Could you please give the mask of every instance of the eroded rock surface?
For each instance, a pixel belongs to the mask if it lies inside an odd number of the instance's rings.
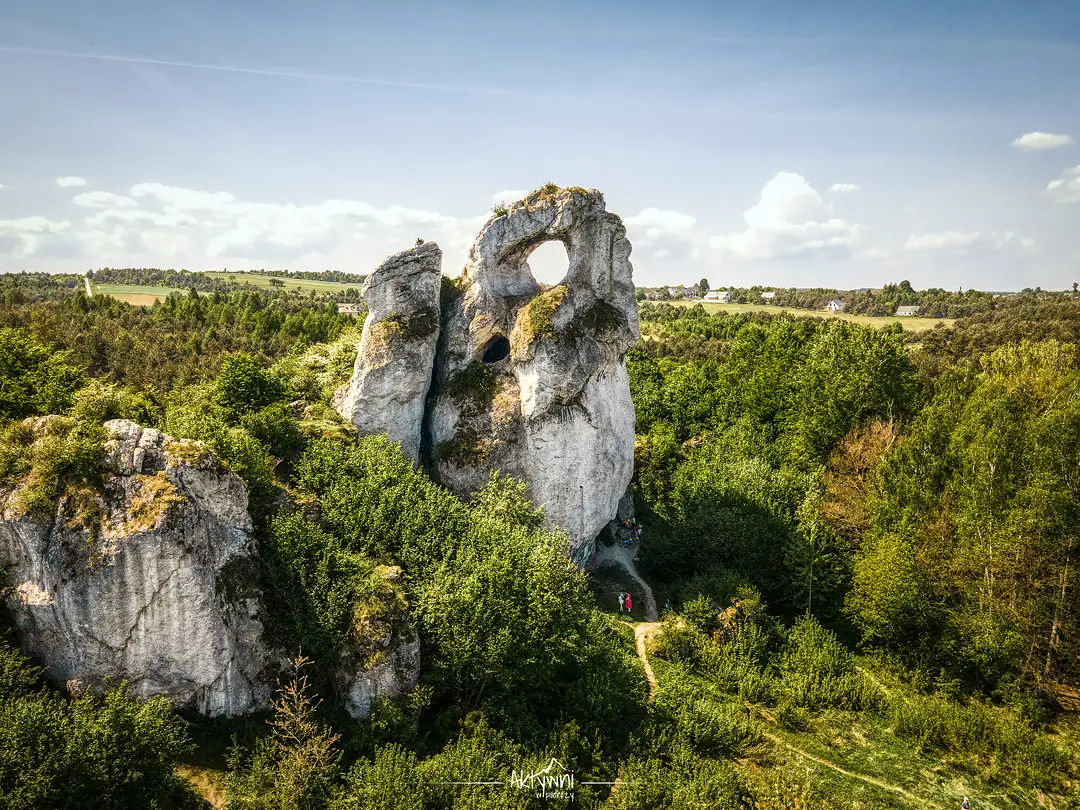
[[[195,443],[176,441],[158,431],[116,419],[108,423],[103,491],[65,492],[50,516],[24,514],[17,490],[0,493],[0,564],[14,587],[7,600],[23,647],[48,667],[47,674],[55,683],[97,687],[107,678],[128,680],[133,693],[140,696],[165,695],[176,705],[211,715],[235,715],[267,706],[270,688],[265,675],[267,653],[256,612],[258,606],[247,492],[241,481]],[[38,431],[43,420],[33,420]]]
[[[390,257],[368,277],[362,289],[368,311],[351,381],[335,399],[334,405],[344,418],[352,422],[361,434],[387,434],[391,441],[400,442],[403,450],[415,463],[419,458],[425,399],[428,392],[439,334],[439,304],[441,277],[441,251],[435,243],[427,242]]]
[[[606,212],[603,196],[597,190],[542,188],[485,223],[470,252],[463,295],[444,306],[434,401],[429,417],[432,471],[440,481],[463,496],[483,486],[493,468],[528,482],[533,503],[544,508],[548,523],[569,533],[574,559],[582,564],[591,552],[594,538],[614,516],[633,472],[634,414],[625,362],[626,352],[640,339],[628,241],[620,217]],[[526,260],[536,246],[555,239],[565,244],[570,262],[566,280],[546,290],[534,280]]]
[[[374,597],[365,604],[354,608],[352,639],[343,652],[341,665],[336,674],[338,692],[343,696],[346,709],[353,718],[367,718],[379,700],[399,698],[415,686],[419,677],[421,662],[419,637],[411,626],[401,567],[380,565],[376,570]]]

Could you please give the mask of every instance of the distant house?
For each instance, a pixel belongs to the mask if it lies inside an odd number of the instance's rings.
[[[838,299],[832,299],[826,304],[826,309],[830,311],[838,312],[843,310],[845,305],[843,301]]]
[[[730,303],[730,294],[728,291],[720,290],[712,290],[705,294],[705,301],[714,301],[722,303]]]
[[[921,308],[919,305],[913,305],[909,306],[899,306],[896,311],[896,316],[911,317],[918,315]]]
[[[361,304],[351,303],[338,303],[337,308],[338,314],[349,315],[355,317],[361,313],[362,309]]]
[[[761,293],[761,300],[769,300],[774,299],[776,295],[776,291],[770,291]]]

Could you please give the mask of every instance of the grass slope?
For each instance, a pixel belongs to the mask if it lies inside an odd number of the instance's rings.
[[[361,285],[347,283],[280,277],[250,273],[233,273],[214,271],[207,271],[206,275],[220,280],[248,284],[262,288],[272,287],[271,278],[284,282],[282,289],[298,289],[306,292],[312,290],[319,292],[341,293],[350,288],[359,290]]]
[[[107,295],[130,304],[150,306],[156,301],[165,299],[170,293],[175,292],[185,293],[185,290],[174,288],[155,286],[146,286],[126,284],[100,283],[90,283],[94,295]]]

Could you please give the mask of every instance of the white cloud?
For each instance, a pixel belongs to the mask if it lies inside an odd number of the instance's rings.
[[[640,226],[646,229],[646,236],[653,237],[665,233],[681,231],[691,227],[696,223],[696,218],[673,210],[663,210],[655,208],[646,208],[638,215],[625,218],[623,223],[633,228]]]
[[[645,208],[638,215],[624,218],[623,222],[627,226],[629,239],[648,257],[655,260],[687,260],[695,257],[698,251],[692,229],[697,223],[696,217],[676,211],[653,208]]]
[[[56,222],[41,216],[32,216],[13,220],[0,220],[0,253],[21,258],[38,255],[51,255],[66,254],[63,237],[72,224],[67,221]]]
[[[829,190],[833,192],[845,193],[858,191],[861,187],[859,185],[850,183],[836,183],[829,187]]]
[[[79,194],[73,197],[74,204],[81,207],[105,209],[126,209],[138,207],[138,203],[130,197],[119,195],[106,191],[93,191]]]
[[[494,193],[491,198],[497,203],[504,203],[515,202],[521,200],[526,196],[528,192],[524,190],[505,190]]]
[[[0,190],[3,190],[5,188],[4,184],[0,184]]]
[[[1071,136],[1064,134],[1057,134],[1038,132],[1031,132],[1016,138],[1012,143],[1013,147],[1026,151],[1038,151],[1056,148],[1070,145],[1074,143]]]
[[[418,236],[439,238],[445,245],[467,246],[475,232],[475,222],[398,204],[381,208],[362,201],[328,200],[317,204],[303,205],[244,201],[227,192],[184,188],[158,183],[135,184],[127,196],[101,190],[77,195],[73,201],[83,208],[98,209],[85,219],[77,236],[89,256],[98,261],[109,255],[119,260],[127,253],[144,253],[160,258],[178,255],[181,249],[209,258],[248,259],[266,264],[328,254],[343,248],[350,240],[366,237],[363,231],[372,225],[388,229],[387,237],[405,246]],[[477,218],[482,225],[486,215]]]
[[[137,198],[149,197],[160,203],[169,212],[188,212],[193,211],[214,212],[224,210],[234,202],[234,196],[226,192],[209,192],[170,186],[158,183],[140,183],[132,187],[130,191],[131,196]]]
[[[84,186],[88,183],[84,178],[77,176],[66,176],[55,179],[56,184],[60,187],[66,188],[69,187],[79,187]]]
[[[744,259],[767,259],[810,255],[828,252],[848,253],[864,227],[833,216],[832,206],[826,203],[803,176],[789,172],[780,172],[762,188],[759,203],[744,213],[747,229],[710,238],[710,245]]]
[[[904,246],[905,251],[926,253],[933,252],[964,254],[977,251],[986,252],[999,252],[1009,249],[1029,249],[1034,246],[1034,239],[1021,237],[1011,231],[945,231],[936,233],[910,234]]]
[[[111,221],[117,221],[131,223],[144,222],[159,226],[170,227],[191,227],[199,224],[199,220],[189,215],[173,213],[160,213],[142,210],[133,210],[120,208],[101,211],[86,220],[86,224],[93,227],[99,226]]]
[[[1080,202],[1080,164],[1063,170],[1061,177],[1050,182],[1045,190],[1048,195],[1057,202],[1068,203]]]
[[[895,254],[892,250],[879,246],[872,247],[862,251],[858,254],[858,258],[868,260],[882,260],[894,258]]]

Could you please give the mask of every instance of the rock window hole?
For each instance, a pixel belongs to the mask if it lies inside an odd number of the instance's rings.
[[[486,347],[482,356],[482,361],[486,364],[493,364],[503,360],[509,356],[511,347],[507,337],[499,335],[490,340]]]
[[[557,285],[565,279],[569,270],[569,258],[566,246],[563,242],[556,240],[544,242],[537,246],[528,257],[528,268],[537,282],[549,286]]]

